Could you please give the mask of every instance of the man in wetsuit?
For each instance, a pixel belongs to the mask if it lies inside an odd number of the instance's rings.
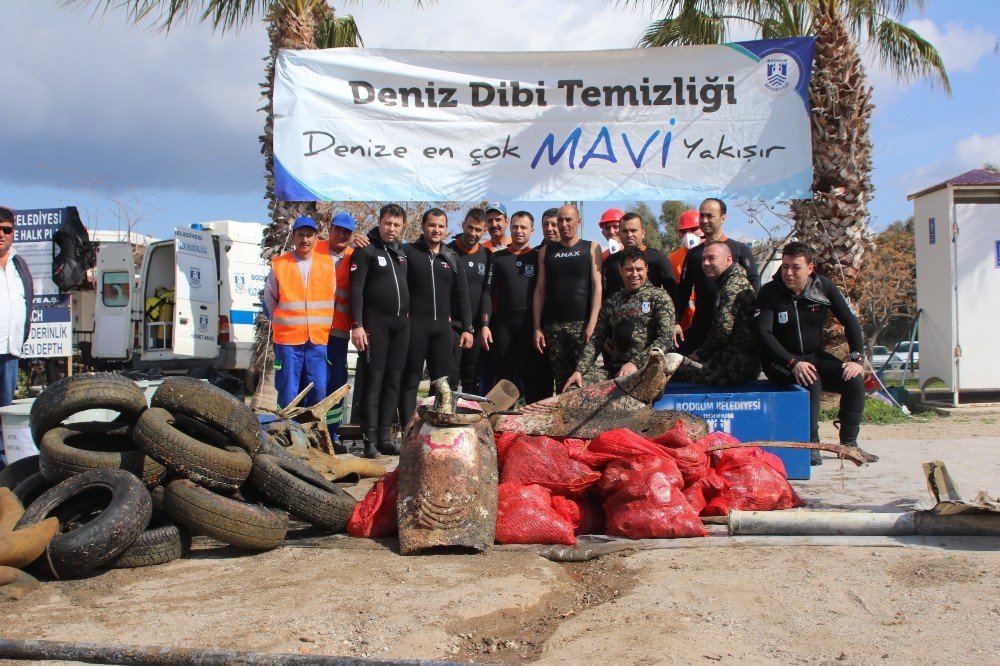
[[[692,291],[696,292],[695,309],[690,328],[678,334],[676,341],[683,353],[689,353],[701,347],[711,325],[718,288],[714,280],[707,277],[702,269],[702,253],[705,246],[699,245],[688,252],[682,270],[681,278],[675,295],[678,323],[683,320]],[[742,266],[755,290],[760,288],[758,269],[750,249],[747,245],[726,237],[722,230],[726,219],[726,204],[718,198],[707,198],[699,206],[699,225],[705,236],[705,243],[713,241],[724,241],[730,248],[734,262]]]
[[[537,278],[538,251],[528,244],[533,231],[533,217],[525,211],[519,211],[512,216],[510,223],[511,244],[506,248],[494,253],[490,281],[492,310],[484,310],[486,323],[481,332],[483,347],[492,353],[497,373],[497,379],[506,379],[518,386],[528,404],[552,395],[551,375],[543,368],[543,357],[532,345],[532,300]]]
[[[588,383],[593,383],[633,373],[646,363],[650,350],[656,347],[666,352],[671,348],[674,317],[673,301],[666,291],[649,283],[647,279],[647,264],[644,254],[633,246],[617,254],[623,258],[618,262],[623,288],[609,298],[602,305],[593,337],[586,345],[573,373],[562,388],[563,391]],[[595,362],[606,341],[610,341],[614,352],[608,357],[604,368],[595,368]]]
[[[830,280],[814,273],[813,250],[806,243],[790,242],[783,248],[779,273],[761,289],[757,297],[756,329],[762,348],[763,371],[771,381],[787,384],[797,383],[807,388],[810,394],[810,435],[813,442],[819,442],[818,421],[822,391],[841,393],[839,416],[840,425],[839,436],[841,444],[856,446],[865,402],[863,372],[863,337],[860,323],[842,294]],[[844,326],[849,348],[849,360],[845,362],[822,349],[823,329],[829,312]],[[822,463],[817,451],[813,451],[812,464]]]
[[[558,218],[560,240],[541,249],[539,255],[539,274],[533,301],[534,346],[541,353],[548,352],[556,386],[563,387],[576,366],[583,348],[593,335],[602,298],[600,246],[596,242],[581,240],[579,236],[580,217],[576,204],[566,204],[559,209]]]
[[[689,357],[703,365],[701,369],[685,365],[672,375],[675,381],[690,381],[716,386],[733,386],[745,384],[756,379],[760,372],[758,348],[754,327],[755,294],[742,266],[735,264],[728,245],[720,240],[707,243],[702,254],[702,268],[706,276],[715,281],[718,291],[710,328],[703,344]]]
[[[470,306],[475,320],[473,324],[475,328],[473,343],[467,350],[456,344],[453,370],[448,377],[453,390],[457,390],[460,383],[462,391],[477,395],[484,395],[481,383],[481,336],[478,334],[483,322],[481,314],[489,308],[490,291],[487,281],[493,254],[480,243],[486,228],[485,213],[482,209],[474,208],[467,212],[462,231],[448,246],[457,254],[468,285]],[[454,302],[452,309],[452,325],[457,340],[462,334],[462,314],[459,302]]]
[[[398,456],[399,448],[390,441],[391,428],[397,412],[401,379],[409,342],[409,293],[407,283],[408,264],[400,243],[406,213],[398,204],[387,204],[380,209],[378,226],[368,232],[369,245],[355,250],[351,257],[351,340],[359,351],[365,377],[362,422],[365,457],[377,458],[380,452]]]
[[[486,214],[486,223],[489,239],[482,243],[485,248],[491,251],[496,251],[505,247],[511,241],[507,234],[508,226],[508,220],[505,206],[502,203],[496,202],[488,204],[485,210]]]
[[[664,288],[672,298],[676,290],[676,284],[666,255],[660,251],[646,246],[644,242],[645,232],[641,217],[634,213],[626,213],[622,218],[619,224],[618,238],[625,249],[636,249],[645,257],[647,268],[647,279],[652,286]],[[623,254],[619,252],[608,256],[603,265],[604,288],[603,297],[605,301],[624,287],[621,270]]]
[[[403,250],[408,263],[407,280],[410,297],[410,333],[399,403],[399,422],[404,428],[416,411],[417,393],[426,361],[430,380],[449,376],[454,364],[454,347],[456,343],[451,324],[453,302],[458,304],[462,332],[458,343],[461,348],[466,349],[472,346],[473,329],[467,282],[457,254],[444,243],[448,225],[446,213],[441,208],[432,208],[425,212],[421,221],[421,237],[414,242],[405,244]]]

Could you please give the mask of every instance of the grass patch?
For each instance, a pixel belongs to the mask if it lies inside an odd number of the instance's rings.
[[[889,424],[906,422],[911,418],[902,413],[897,407],[886,404],[884,401],[867,396],[862,420],[864,424]],[[838,418],[838,407],[828,407],[820,411],[820,420],[831,421]]]

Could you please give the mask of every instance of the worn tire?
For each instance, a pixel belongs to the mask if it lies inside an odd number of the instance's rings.
[[[28,506],[32,503],[45,492],[55,485],[48,481],[40,472],[36,472],[19,483],[11,490],[24,507]]]
[[[13,490],[18,484],[39,471],[39,455],[33,455],[18,460],[4,467],[0,472],[0,487],[7,488]]]
[[[257,418],[248,406],[220,388],[209,383],[188,377],[171,377],[164,380],[155,392],[151,400],[151,406],[166,409],[176,414],[181,414],[203,421],[226,435],[235,444],[252,456],[256,453],[261,441],[261,428]]]
[[[168,484],[164,497],[164,505],[167,512],[175,521],[193,532],[239,548],[258,550],[266,550],[274,548],[281,544],[288,530],[289,521],[286,513],[257,505],[244,503],[222,496],[200,487],[187,479],[178,479]]]
[[[325,481],[322,485],[315,483],[311,476],[307,477],[300,474],[297,467],[278,457],[266,455],[258,455],[254,462],[249,483],[271,502],[312,524],[337,532],[344,530],[357,502],[347,492]]]
[[[246,452],[235,447],[219,448],[198,440],[181,431],[175,418],[169,411],[159,408],[151,408],[142,414],[133,430],[133,437],[146,454],[175,472],[211,489],[231,492],[239,488],[248,478],[253,461]]]
[[[145,395],[136,383],[115,373],[87,373],[64,378],[50,385],[33,403],[29,418],[31,431],[34,442],[40,442],[45,433],[59,424],[70,415],[84,410],[100,408],[115,410],[120,413],[125,423],[132,424],[147,407]]]
[[[266,455],[278,458],[285,463],[287,468],[301,478],[307,480],[314,485],[332,492],[339,487],[324,477],[307,463],[289,452],[268,434],[262,442],[256,458],[262,455]]]
[[[61,532],[53,538],[46,550],[45,560],[52,575],[57,578],[77,577],[115,559],[131,546],[145,529],[150,519],[152,508],[150,495],[139,479],[131,473],[120,469],[93,469],[66,480],[45,492],[25,510],[17,526],[32,524],[53,516],[59,519]]]
[[[146,529],[131,546],[116,559],[107,565],[111,568],[134,568],[164,564],[179,558],[191,548],[191,535],[187,529],[171,523]]]
[[[91,469],[105,468],[110,469],[123,469],[136,475],[148,486],[155,486],[166,473],[166,467],[148,456],[133,440],[130,429],[124,424],[113,423],[74,423],[55,427],[48,431],[39,443],[40,459],[40,471],[47,480],[56,483]]]

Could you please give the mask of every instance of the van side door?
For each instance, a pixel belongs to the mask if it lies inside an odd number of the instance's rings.
[[[94,331],[92,337],[92,354],[95,358],[110,359],[128,359],[132,338],[131,305],[134,290],[135,272],[132,244],[127,242],[103,242],[98,249],[95,271],[95,283],[96,297],[94,313]]]
[[[179,357],[202,358],[215,358],[219,351],[218,334],[219,316],[217,264],[212,236],[209,231],[186,228],[175,228],[175,302],[173,315],[174,333],[174,354]]]

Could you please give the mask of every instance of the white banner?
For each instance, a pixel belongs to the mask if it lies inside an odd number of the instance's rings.
[[[61,293],[53,280],[53,237],[63,224],[65,216],[76,213],[68,208],[53,209],[32,209],[15,211],[15,249],[26,261],[33,279],[35,295],[30,316],[31,324],[29,335],[22,349],[22,358],[44,358],[67,357],[72,355],[72,333],[70,295]]]
[[[814,39],[796,38],[721,45],[580,52],[533,52],[511,53],[338,49],[280,52],[277,63],[274,98],[275,189],[282,200],[562,200],[695,199],[708,194],[725,198],[809,198],[812,176],[808,94]]]

